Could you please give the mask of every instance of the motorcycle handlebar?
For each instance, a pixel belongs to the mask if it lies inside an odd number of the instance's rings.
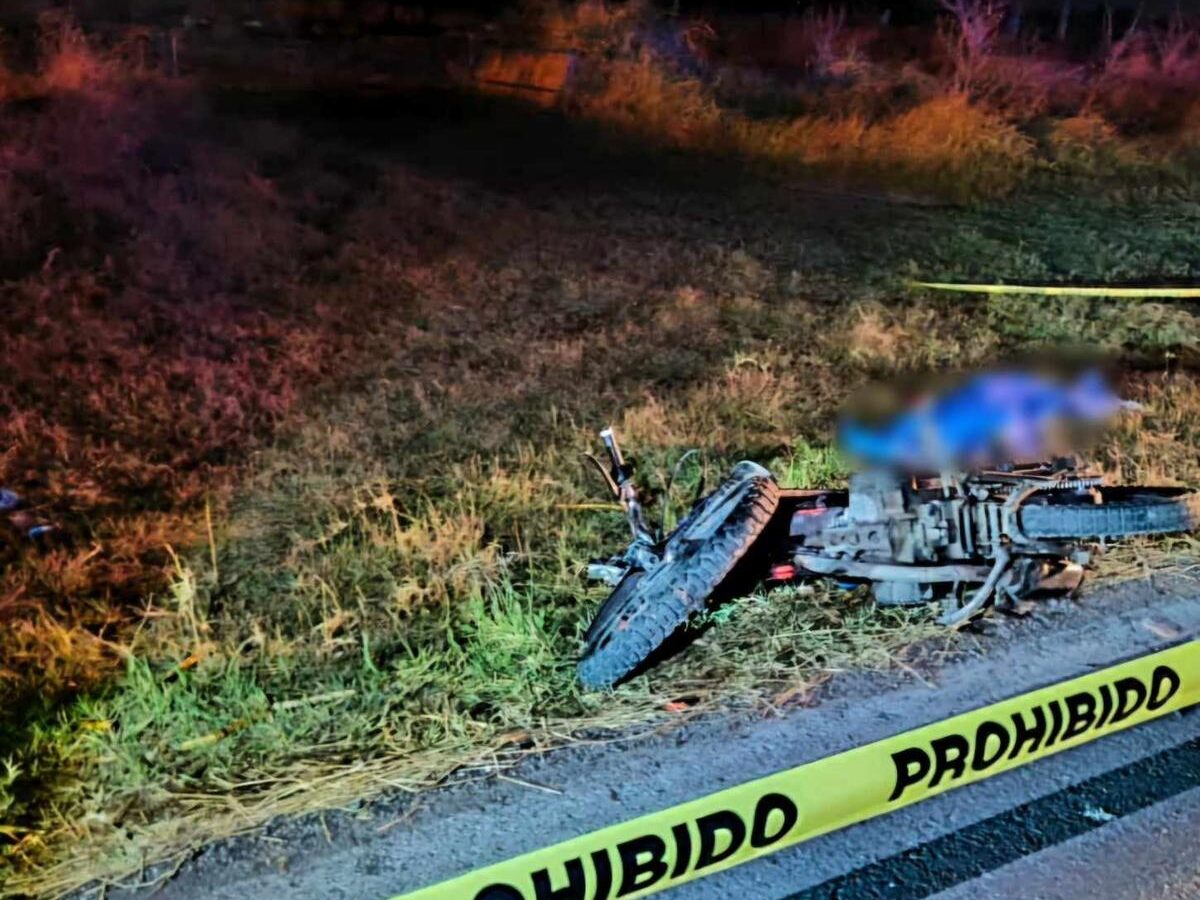
[[[600,436],[608,452],[609,456],[614,472],[623,470],[625,467],[624,459],[613,428],[610,426],[605,428],[600,432]]]
[[[648,527],[644,520],[643,513],[633,481],[634,465],[626,462],[612,426],[608,426],[600,432],[600,436],[607,450],[612,471],[604,474],[610,487],[624,508],[636,543],[653,544],[657,541],[656,533]],[[593,456],[593,461],[601,465]]]
[[[634,468],[633,464],[626,462],[613,428],[609,426],[600,431],[600,436],[606,448],[609,457],[610,467],[609,477],[619,493],[632,483]]]

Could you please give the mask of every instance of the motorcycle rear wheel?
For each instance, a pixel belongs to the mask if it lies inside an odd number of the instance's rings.
[[[1177,488],[1135,487],[1099,487],[1100,503],[1091,492],[1061,491],[1046,491],[1035,494],[1022,503],[1019,513],[1020,529],[1027,537],[1042,539],[1098,539],[1187,532],[1200,528],[1200,492]]]

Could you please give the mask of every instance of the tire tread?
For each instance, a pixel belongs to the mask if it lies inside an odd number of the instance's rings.
[[[1180,495],[1149,500],[1119,500],[1093,505],[1070,505],[1030,504],[1021,509],[1021,526],[1024,533],[1031,538],[1110,538],[1186,532],[1200,528],[1200,492],[1189,492]]]
[[[694,549],[645,574],[627,598],[619,614],[613,617],[611,627],[595,641],[578,665],[578,676],[583,686],[594,689],[611,686],[636,669],[696,612],[700,611],[711,594],[724,580],[766,527],[778,504],[778,487],[774,481],[766,477],[755,479],[729,515],[712,536]]]

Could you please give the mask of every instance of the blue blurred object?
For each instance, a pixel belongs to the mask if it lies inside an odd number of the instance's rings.
[[[1096,371],[1088,371],[1073,382],[1062,382],[1030,373],[1011,371],[978,375],[956,388],[925,400],[879,426],[868,426],[847,418],[842,421],[839,438],[844,451],[868,464],[903,468],[914,471],[937,471],[948,468],[966,468],[1020,459],[1032,459],[1046,457],[1054,428],[1066,424],[1096,423],[1107,419],[1125,406]]]
[[[24,509],[24,500],[20,495],[8,489],[0,488],[0,515],[5,517],[9,526],[24,534],[30,541],[43,542],[50,539],[60,532],[55,525],[35,520],[28,510]]]

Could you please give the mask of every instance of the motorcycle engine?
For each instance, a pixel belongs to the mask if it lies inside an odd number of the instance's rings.
[[[826,530],[826,550],[858,560],[905,564],[929,563],[960,554],[946,552],[959,530],[955,525],[957,508],[962,502],[943,499],[937,491],[924,491],[915,487],[911,477],[885,470],[869,470],[851,475],[848,505],[843,516]]]

